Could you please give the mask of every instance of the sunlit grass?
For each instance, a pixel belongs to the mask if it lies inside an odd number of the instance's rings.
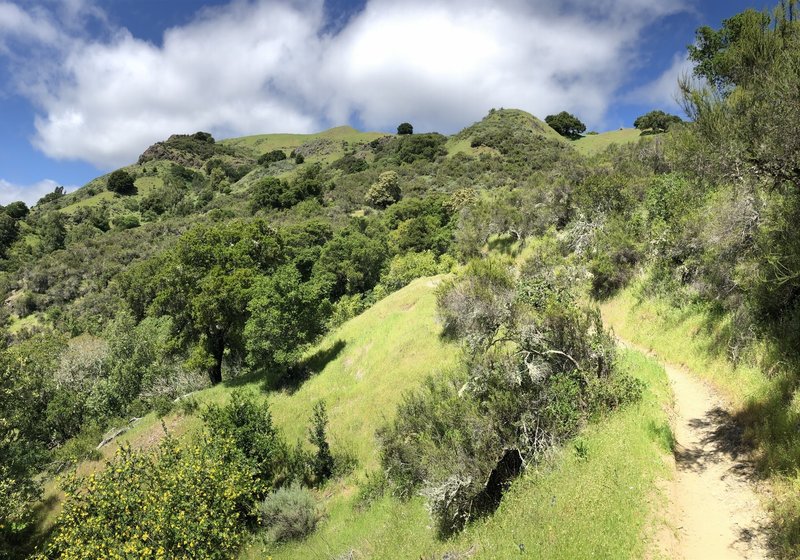
[[[609,146],[613,144],[621,144],[634,143],[638,141],[642,138],[653,138],[653,136],[641,136],[641,131],[633,128],[625,128],[617,130],[597,134],[587,135],[573,142],[572,146],[584,155],[592,155],[601,152]]]
[[[471,550],[472,558],[492,559],[521,557],[557,559],[592,558],[642,558],[645,554],[649,539],[659,525],[660,510],[666,501],[656,490],[656,481],[670,475],[663,457],[670,452],[671,438],[665,409],[671,398],[664,371],[652,361],[635,352],[623,352],[621,363],[634,375],[646,382],[647,388],[643,401],[589,426],[579,437],[560,448],[545,462],[531,469],[510,488],[495,515],[469,525],[463,533],[445,542],[437,539],[421,497],[405,503],[387,495],[362,512],[357,508],[355,494],[348,485],[332,487],[321,495],[326,517],[320,528],[306,540],[274,548],[255,545],[245,552],[244,558],[271,557],[275,559],[330,558],[353,550],[357,558],[440,558],[447,552],[463,553]]]

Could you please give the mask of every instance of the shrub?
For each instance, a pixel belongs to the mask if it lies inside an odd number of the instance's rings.
[[[315,500],[310,492],[298,485],[278,489],[270,494],[259,504],[258,508],[261,524],[265,529],[268,540],[275,542],[279,542],[303,538],[315,530],[319,517]]]
[[[280,161],[286,160],[287,158],[286,154],[281,150],[273,150],[264,154],[258,158],[258,165],[268,165]]]
[[[410,252],[404,255],[397,255],[390,261],[388,271],[381,277],[381,283],[387,287],[390,291],[398,290],[417,278],[438,274],[439,270],[434,254],[430,251],[426,251],[419,253]]]
[[[131,214],[124,214],[119,216],[118,216],[113,219],[113,224],[116,229],[125,230],[132,229],[140,226],[140,221],[137,215]]]
[[[243,461],[251,466],[259,483],[259,490],[263,492],[286,480],[289,455],[287,447],[273,422],[267,402],[257,403],[253,397],[241,391],[234,391],[228,404],[224,406],[214,405],[209,406],[202,416],[212,440],[223,441],[231,441],[239,453]]]
[[[325,402],[321,400],[314,405],[311,426],[309,430],[309,440],[317,449],[313,461],[313,467],[314,475],[318,484],[319,484],[330,478],[333,473],[334,467],[334,460],[330,450],[330,446],[327,440],[327,426],[328,420]]]
[[[372,207],[382,209],[387,207],[395,203],[400,199],[401,195],[398,176],[396,172],[392,171],[387,171],[380,174],[379,180],[370,187],[365,196],[365,202]]]
[[[107,189],[112,192],[117,193],[122,195],[135,194],[136,190],[133,177],[126,171],[121,169],[115,171],[110,174],[107,180]]]
[[[129,557],[160,557],[227,558],[235,556],[245,537],[245,525],[255,489],[249,467],[240,460],[230,440],[181,448],[173,438],[167,437],[155,452],[138,452],[123,446],[104,470],[83,480],[71,475],[66,485],[66,500],[43,558],[71,559]]]
[[[383,467],[396,485],[400,495],[408,497],[421,488],[441,534],[459,530],[470,519],[490,512],[499,505],[503,490],[525,463],[536,462],[549,447],[574,435],[592,416],[641,397],[641,386],[615,368],[613,340],[603,329],[598,312],[580,307],[575,296],[551,279],[536,277],[519,280],[515,270],[502,261],[484,259],[470,263],[460,278],[442,285],[437,299],[448,334],[461,340],[467,350],[463,367],[454,373],[432,378],[420,389],[405,398],[392,425],[380,431]]]

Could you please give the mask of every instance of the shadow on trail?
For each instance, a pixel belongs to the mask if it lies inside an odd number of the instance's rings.
[[[731,471],[739,476],[752,480],[756,478],[756,471],[754,463],[748,458],[755,446],[744,438],[744,429],[730,413],[718,406],[708,411],[704,417],[691,419],[688,424],[694,429],[699,430],[702,434],[699,444],[677,445],[674,454],[678,468],[699,472],[705,470],[709,464],[717,463],[725,459],[731,460],[734,465]]]

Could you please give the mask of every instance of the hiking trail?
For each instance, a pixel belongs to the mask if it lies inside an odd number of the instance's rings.
[[[657,359],[666,371],[674,397],[672,427],[675,440],[674,451],[675,476],[665,487],[668,500],[665,525],[656,538],[657,552],[662,556],[687,560],[702,559],[760,559],[769,557],[764,530],[766,515],[757,490],[754,466],[742,439],[741,429],[735,424],[724,402],[714,389],[686,370],[663,361],[651,351],[621,340],[621,345],[635,349]]]

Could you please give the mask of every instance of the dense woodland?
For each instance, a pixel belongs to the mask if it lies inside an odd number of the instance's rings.
[[[607,298],[637,278],[645,294],[668,298],[675,306],[703,305],[731,321],[725,349],[735,363],[756,343],[768,342],[790,370],[800,347],[800,237],[800,31],[792,4],[769,14],[749,10],[724,22],[720,29],[701,28],[689,53],[697,70],[680,83],[689,124],[655,121],[641,140],[585,157],[545,123],[519,110],[498,109],[452,137],[403,129],[403,134],[339,141],[312,138],[289,153],[239,141],[217,141],[207,133],[174,136],[144,151],[138,162],[67,195],[59,188],[29,209],[21,202],[6,206],[0,215],[0,289],[3,293],[0,380],[0,550],[5,556],[50,558],[233,557],[251,535],[266,531],[275,540],[298,538],[315,529],[309,491],[347,470],[347,460],[328,444],[324,401],[316,407],[307,445],[292,445],[273,424],[268,406],[238,391],[228,404],[199,407],[183,395],[253,375],[264,380],[265,391],[301,385],[313,372],[305,353],[317,339],[418,277],[449,274],[436,293],[443,336],[462,347],[457,370],[434,378],[407,398],[379,434],[382,470],[363,494],[390,492],[402,500],[423,493],[442,539],[498,507],[504,483],[593,420],[640,398],[641,385],[617,366],[615,344],[590,301]],[[103,470],[87,479],[69,474],[79,462],[93,458],[105,431],[153,411],[163,416],[176,406],[203,419],[195,443],[169,436],[154,452],[127,448]],[[752,436],[762,443],[794,441],[798,419],[789,404],[799,379],[794,374],[775,400],[780,420],[753,417]],[[66,475],[67,501],[51,534],[36,538],[35,508],[44,480]],[[775,509],[774,546],[780,556],[800,555],[800,497]],[[800,464],[799,446],[787,444],[762,460],[764,473],[793,475]]]

